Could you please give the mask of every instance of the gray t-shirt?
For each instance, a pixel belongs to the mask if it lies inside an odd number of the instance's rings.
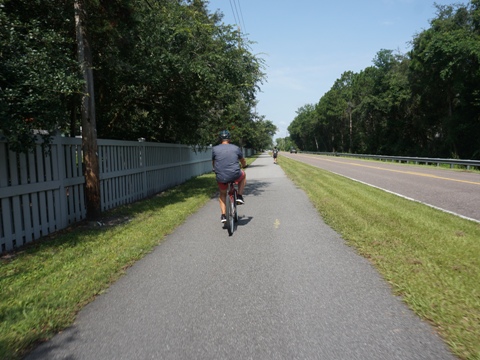
[[[241,176],[241,171],[239,163],[239,160],[243,158],[243,154],[241,150],[238,146],[231,144],[222,144],[215,146],[212,150],[212,160],[214,160],[214,168],[216,175],[217,182],[223,183],[227,183],[233,181],[237,179]]]

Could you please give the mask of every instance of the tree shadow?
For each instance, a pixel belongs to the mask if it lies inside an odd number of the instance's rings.
[[[253,164],[255,163],[248,165],[248,168],[259,167],[264,167],[268,165],[260,164]]]
[[[63,348],[67,344],[76,342],[79,335],[79,331],[76,327],[72,326],[65,329],[64,331],[68,334],[60,344],[55,345],[50,341],[45,339],[37,341],[24,355],[22,359],[27,360],[35,360],[46,359],[51,358],[52,353],[59,349]],[[73,354],[63,355],[62,359],[69,360],[75,360],[76,358]]]
[[[265,190],[265,189],[271,185],[271,182],[256,180],[248,180],[247,178],[247,184],[244,190],[244,194],[250,196],[260,196]]]

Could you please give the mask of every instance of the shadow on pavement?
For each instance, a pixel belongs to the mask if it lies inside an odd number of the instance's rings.
[[[238,223],[237,221],[237,226],[242,226],[247,224],[254,218],[251,216],[239,216]]]
[[[268,165],[258,164],[251,164],[249,165],[248,165],[247,169],[255,167],[264,167]]]
[[[77,343],[79,335],[78,333],[78,329],[71,327],[64,330],[69,332],[69,336],[65,339],[63,344],[55,344],[51,341],[47,341],[43,343],[37,344],[39,346],[31,352],[27,354],[23,359],[26,360],[37,360],[46,359],[50,358],[50,354],[54,353],[69,343]],[[77,358],[72,354],[65,354],[61,359],[70,360],[74,360]]]
[[[253,218],[252,216],[239,216],[238,222],[235,225],[235,227],[247,225]],[[223,229],[226,230],[228,230],[228,224],[226,223],[223,224]]]
[[[262,194],[265,190],[271,183],[271,182],[262,181],[254,180],[249,180],[247,177],[247,184],[244,190],[244,195],[251,196],[258,196]],[[247,198],[246,201],[248,201]]]

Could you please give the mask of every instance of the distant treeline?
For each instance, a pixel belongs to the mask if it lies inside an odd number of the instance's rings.
[[[44,134],[59,131],[69,136],[79,135],[81,123],[81,100],[85,92],[78,55],[78,9],[82,9],[82,29],[89,46],[87,57],[92,58],[97,132],[98,138],[129,140],[144,138],[148,141],[207,145],[215,142],[219,131],[226,128],[231,131],[234,142],[253,148],[267,148],[277,127],[255,112],[256,94],[265,77],[263,60],[250,52],[250,43],[235,27],[223,24],[221,13],[209,13],[206,0],[0,0],[0,136],[7,137],[11,150],[24,150],[32,146],[32,134],[40,130]]]
[[[406,54],[398,54],[390,50],[380,50],[376,55],[371,66],[358,73],[348,71],[343,73],[328,92],[321,97],[318,103],[301,107],[288,129],[292,139],[301,150],[413,156],[444,157],[480,159],[480,0],[473,0],[467,5],[436,5],[436,16],[430,23],[431,27],[413,36],[411,51]]]

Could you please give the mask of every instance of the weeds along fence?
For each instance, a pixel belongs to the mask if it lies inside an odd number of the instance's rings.
[[[81,138],[67,138],[58,136],[54,138],[50,149],[43,148],[40,144],[31,152],[26,154],[9,151],[8,145],[0,139],[0,253],[7,252],[67,227],[86,218],[86,209],[84,188],[85,184],[82,167]],[[184,145],[142,142],[107,140],[98,139],[98,149],[100,176],[101,208],[104,211],[145,198],[184,182],[191,178],[211,171],[211,148],[200,150]],[[251,150],[246,150],[244,155],[251,155]]]

